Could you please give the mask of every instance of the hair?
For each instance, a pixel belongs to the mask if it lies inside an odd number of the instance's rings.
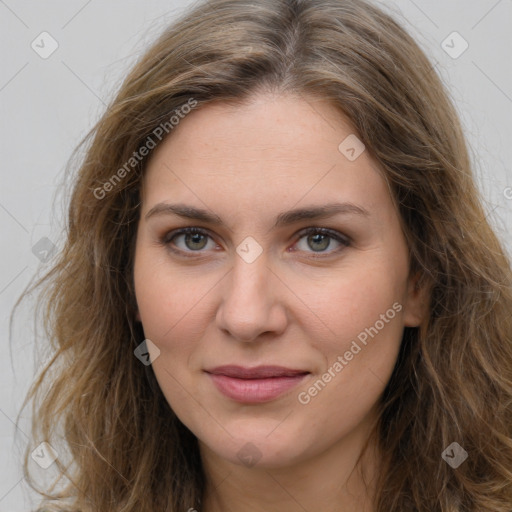
[[[198,108],[216,100],[241,105],[259,91],[323,98],[349,119],[370,155],[379,163],[400,216],[409,251],[410,269],[420,276],[418,284],[429,289],[428,316],[418,328],[406,327],[394,371],[379,401],[379,421],[374,431],[384,465],[376,483],[375,511],[510,512],[512,500],[512,281],[510,260],[485,216],[461,124],[446,88],[419,45],[387,12],[363,0],[208,0],[184,14],[160,35],[128,74],[106,112],[80,144],[87,147],[74,181],[67,215],[65,244],[52,266],[30,290],[43,287],[38,303],[54,355],[31,385],[22,407],[32,400],[32,438],[58,447],[57,480],[51,490],[37,490],[28,469],[29,454],[35,445],[26,449],[23,468],[27,480],[45,499],[38,511],[110,512],[199,510],[205,481],[196,437],[178,420],[161,391],[151,368],[134,357],[134,350],[144,339],[142,327],[135,319],[136,305],[133,282],[133,257],[142,179],[151,151],[143,159],[131,160],[172,114],[194,99]],[[455,470],[440,455],[454,441],[467,451],[468,459]]]

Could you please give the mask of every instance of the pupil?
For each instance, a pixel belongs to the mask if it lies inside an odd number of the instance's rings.
[[[187,244],[192,238],[192,244],[200,244],[200,238],[205,236],[199,233],[194,233],[196,234],[187,234],[187,239],[186,237]],[[191,247],[194,248],[200,248],[204,247],[204,242],[203,245],[199,247]]]
[[[321,239],[323,238],[323,241],[328,243],[324,243],[322,247],[319,249],[326,249],[329,245],[329,239],[327,235],[321,234],[310,235],[310,240],[313,240],[313,243],[321,242],[322,241]],[[320,241],[319,239],[320,237]]]

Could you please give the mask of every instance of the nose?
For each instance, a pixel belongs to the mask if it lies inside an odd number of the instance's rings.
[[[283,333],[288,322],[284,300],[284,286],[269,266],[267,259],[263,253],[253,263],[248,263],[236,254],[233,268],[224,281],[221,300],[216,317],[217,326],[232,338],[244,342],[249,342],[261,339],[264,333],[269,337],[274,337]]]

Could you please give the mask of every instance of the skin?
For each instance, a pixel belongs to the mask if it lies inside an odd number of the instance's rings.
[[[417,276],[409,276],[408,249],[390,193],[376,163],[366,150],[353,162],[338,150],[339,143],[355,132],[348,121],[325,100],[299,96],[258,93],[241,107],[217,102],[192,111],[154,151],[143,180],[141,215],[137,235],[134,274],[138,313],[145,334],[161,351],[151,364],[164,396],[182,422],[197,436],[208,481],[201,512],[232,511],[371,511],[372,483],[380,465],[378,451],[372,443],[358,471],[352,471],[376,414],[376,405],[392,373],[405,326],[418,327],[426,313],[424,292],[415,286]],[[266,404],[241,404],[221,394],[203,369],[226,364],[249,366],[273,364],[311,372],[300,385]],[[374,325],[396,302],[403,307],[306,405],[298,401],[298,394],[309,389],[365,329]],[[273,228],[276,216],[283,211],[335,202],[349,202],[368,210],[368,216],[346,213],[319,220],[301,220],[291,225]],[[224,221],[220,226],[163,213],[144,218],[157,203],[183,203],[213,212]],[[329,237],[330,244],[298,232],[311,226],[329,228],[352,239],[348,247]],[[248,235],[255,239],[263,252],[250,264],[235,251]],[[209,236],[186,241],[185,235],[165,238],[172,230],[194,225],[208,231]],[[256,447],[256,465],[245,464],[236,456],[248,441]],[[193,257],[180,256],[170,251],[171,246]],[[367,476],[368,489],[363,486],[361,474]]]

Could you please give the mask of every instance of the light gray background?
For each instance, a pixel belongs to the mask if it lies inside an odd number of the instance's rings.
[[[8,318],[14,302],[42,263],[31,249],[44,236],[61,247],[62,197],[54,197],[65,166],[73,149],[101,114],[126,72],[147,46],[176,15],[193,3],[186,0],[106,0],[74,0],[42,1],[0,0],[0,85],[1,153],[0,222],[2,233],[2,250],[0,254],[0,297],[3,357],[0,362],[0,512],[24,512],[36,508],[20,471],[21,454],[29,439],[28,408],[17,430],[13,423],[24,396],[44,354],[36,354],[30,309],[26,307],[20,311],[13,333],[12,354],[8,342]],[[512,251],[512,174],[512,131],[510,119],[512,108],[511,24],[512,18],[512,0],[385,0],[381,3],[392,11],[426,51],[449,88],[463,121],[474,158],[476,172],[488,215],[508,250]],[[48,31],[60,46],[49,58],[43,60],[30,46],[43,31]],[[455,60],[444,51],[442,43],[455,30],[469,43],[469,48]],[[55,476],[51,468],[38,474]]]

